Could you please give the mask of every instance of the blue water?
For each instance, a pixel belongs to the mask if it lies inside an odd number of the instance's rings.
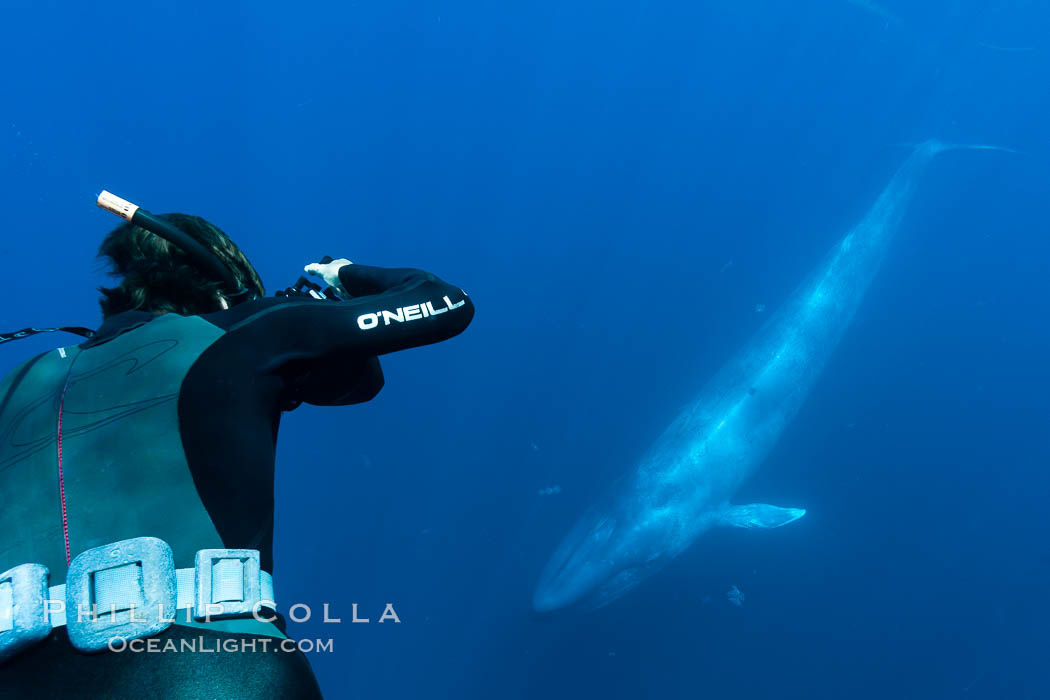
[[[279,599],[310,604],[315,618],[290,630],[298,637],[333,639],[333,651],[309,655],[328,698],[1050,698],[1047,390],[1050,386],[1048,304],[1050,11],[1040,2],[801,0],[576,2],[106,3],[7,0],[0,5],[0,140],[5,287],[0,328],[98,322],[95,287],[107,281],[94,250],[116,220],[94,207],[93,196],[104,187],[154,210],[204,215],[235,237],[273,290],[292,283],[304,264],[326,254],[379,265],[424,267],[468,290],[479,312],[468,332],[450,342],[386,358],[387,388],[369,405],[334,409],[302,408],[285,417],[279,446],[276,574]],[[618,602],[593,614],[537,617],[528,604],[539,571],[563,534],[606,484],[632,466],[674,415],[866,210],[914,142],[927,138],[999,144],[1022,153],[947,153],[928,170],[880,275],[815,390],[777,448],[736,499],[805,506],[807,517],[778,531],[712,531],[664,571]],[[2,347],[2,371],[33,353],[71,340],[45,336]],[[389,601],[402,623],[376,623]],[[725,598],[732,585],[747,595],[739,608]],[[323,602],[343,624],[319,622]],[[370,624],[349,624],[353,602]]]

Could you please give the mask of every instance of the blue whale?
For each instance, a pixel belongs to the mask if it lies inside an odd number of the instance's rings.
[[[835,245],[822,263],[758,332],[704,387],[644,455],[636,469],[613,484],[597,504],[588,510],[558,546],[542,573],[533,600],[533,608],[541,613],[571,606],[594,609],[610,603],[660,569],[712,527],[775,528],[803,517],[805,509],[762,504],[734,505],[728,502],[741,484],[767,456],[816,383],[825,364],[853,318],[882,261],[924,170],[938,153],[951,148],[1006,150],[988,146],[953,146],[929,140],[915,147],[862,220]]]

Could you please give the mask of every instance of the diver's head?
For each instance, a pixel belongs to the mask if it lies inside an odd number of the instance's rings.
[[[225,298],[233,292],[223,288],[223,282],[214,278],[201,268],[190,255],[163,238],[131,223],[124,223],[108,234],[99,247],[99,257],[108,260],[113,275],[123,278],[117,287],[99,287],[102,297],[99,302],[104,317],[131,310],[145,310],[156,314],[171,313],[191,315],[217,311],[231,304]],[[265,292],[258,274],[245,255],[224,232],[200,217],[175,213],[157,216],[193,238],[221,261],[231,272],[238,288],[247,289],[249,295],[264,296]]]

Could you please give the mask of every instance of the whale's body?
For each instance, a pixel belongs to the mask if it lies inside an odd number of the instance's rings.
[[[539,612],[571,606],[601,607],[620,596],[666,564],[712,526],[776,527],[800,518],[805,510],[757,504],[735,507],[728,502],[739,486],[767,456],[804,401],[849,324],[878,269],[920,177],[934,156],[949,147],[931,140],[918,146],[900,167],[864,218],[832,249],[821,266],[804,282],[753,338],[706,385],[645,454],[636,470],[618,481],[598,504],[589,510],[562,541],[543,572],[532,603]]]

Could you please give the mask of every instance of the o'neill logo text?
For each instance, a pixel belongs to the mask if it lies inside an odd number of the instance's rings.
[[[378,312],[362,314],[357,319],[358,325],[363,331],[377,327],[382,319],[383,326],[388,326],[392,322],[403,323],[442,314],[465,305],[465,300],[461,300],[455,303],[451,302],[448,296],[443,296],[445,307],[435,309],[432,301],[398,308],[394,310],[383,310]]]

